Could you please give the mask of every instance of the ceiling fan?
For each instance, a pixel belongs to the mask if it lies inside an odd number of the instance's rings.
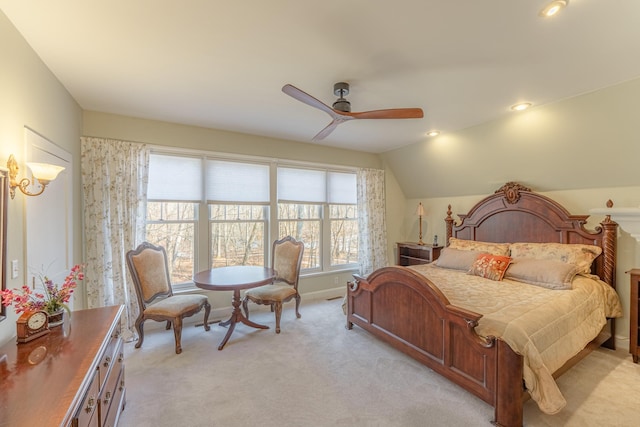
[[[422,108],[411,108],[389,109],[360,112],[351,112],[351,107],[350,102],[343,97],[349,94],[349,84],[344,82],[334,83],[334,94],[339,97],[330,107],[307,93],[289,84],[283,86],[282,91],[288,95],[306,104],[324,111],[330,115],[332,120],[326,127],[313,137],[313,141],[321,140],[328,136],[340,123],[355,119],[396,119],[421,118],[424,116]]]

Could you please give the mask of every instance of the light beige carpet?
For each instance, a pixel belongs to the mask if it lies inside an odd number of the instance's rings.
[[[339,300],[302,302],[300,319],[296,319],[292,303],[283,309],[281,334],[275,335],[273,313],[257,311],[250,319],[272,326],[270,330],[258,330],[239,324],[223,351],[216,350],[227,329],[214,324],[209,332],[186,324],[182,339],[183,353],[177,356],[174,351],[173,332],[162,329],[148,330],[142,349],[135,349],[132,342],[126,344],[127,405],[119,426],[205,426],[226,427],[255,426],[385,426],[409,427],[418,426],[491,426],[493,408],[412,359],[386,345],[357,327],[348,331]],[[558,380],[569,405],[560,413],[552,416],[542,414],[531,399],[525,405],[524,426],[636,426],[640,417],[640,369],[624,351],[615,352],[602,349],[593,353]]]

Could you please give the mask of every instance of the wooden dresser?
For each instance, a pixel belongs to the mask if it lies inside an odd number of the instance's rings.
[[[633,269],[628,272],[630,275],[630,306],[629,310],[630,316],[630,326],[629,330],[630,344],[629,350],[631,354],[634,363],[638,363],[638,359],[640,355],[640,319],[639,315],[640,311],[640,269]]]
[[[123,306],[108,307],[74,311],[61,327],[51,328],[51,333],[24,344],[9,343],[0,348],[0,426],[115,426],[125,405],[124,359],[120,327],[120,318],[123,311]]]

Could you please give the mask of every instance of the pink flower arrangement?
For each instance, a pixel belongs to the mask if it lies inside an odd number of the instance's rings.
[[[9,306],[14,305],[16,313],[29,312],[37,310],[44,310],[50,314],[65,308],[69,312],[68,302],[77,285],[77,281],[84,280],[84,275],[81,265],[75,265],[71,270],[60,287],[46,276],[40,278],[43,286],[44,292],[38,292],[24,284],[21,289],[7,289],[0,292],[1,301],[4,306]]]

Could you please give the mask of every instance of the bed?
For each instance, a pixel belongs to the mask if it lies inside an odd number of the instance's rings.
[[[597,250],[584,271],[580,271],[584,266],[577,266],[571,282],[575,289],[567,290],[545,289],[525,283],[525,288],[516,288],[521,279],[491,280],[455,270],[434,265],[415,267],[392,266],[378,269],[365,278],[355,275],[347,290],[347,329],[357,325],[462,387],[494,407],[494,424],[507,427],[523,425],[523,402],[531,396],[550,414],[564,405],[554,380],[599,345],[615,349],[614,317],[620,316],[619,301],[615,292],[616,242],[617,224],[607,216],[595,230],[586,230],[585,225],[588,215],[572,215],[558,203],[517,183],[509,182],[477,204],[456,224],[449,205],[446,221],[448,252],[461,255],[465,245],[480,245],[477,253],[487,256],[482,245],[505,244],[511,251],[526,255],[529,247],[550,245],[565,250],[583,246]],[[584,330],[546,338],[539,332],[534,332],[547,347],[541,360],[535,352],[529,354],[530,340],[527,336],[514,339],[507,331],[515,330],[517,335],[532,324],[541,324],[540,329],[556,331],[582,324],[584,319],[564,319],[563,310],[541,300],[537,303],[543,317],[534,319],[532,309],[507,326],[501,325],[503,313],[513,309],[493,310],[473,310],[466,306],[467,296],[453,293],[468,290],[469,294],[485,292],[491,286],[497,289],[514,286],[515,292],[530,295],[532,299],[570,297],[582,287],[576,284],[578,280],[597,282],[602,289],[593,292],[615,299],[605,314],[583,314],[588,317],[602,317],[590,331]],[[545,379],[534,376],[547,370],[546,363],[553,367],[548,374],[553,384],[547,384],[550,392],[543,391]],[[569,342],[578,348],[556,349],[556,342]],[[449,287],[440,288],[434,283],[448,276]],[[553,353],[553,360],[546,361],[546,353]],[[516,271],[515,263],[504,269]],[[581,307],[587,303],[568,302]],[[481,288],[472,288],[474,281]],[[491,255],[492,262],[500,257]]]

